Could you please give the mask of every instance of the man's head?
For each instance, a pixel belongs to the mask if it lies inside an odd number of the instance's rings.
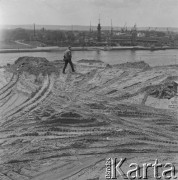
[[[71,46],[69,46],[68,49],[71,50]]]

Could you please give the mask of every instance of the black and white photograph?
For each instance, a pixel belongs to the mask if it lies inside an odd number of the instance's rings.
[[[178,179],[178,0],[0,0],[0,180],[123,180],[127,179],[154,180],[173,180]]]

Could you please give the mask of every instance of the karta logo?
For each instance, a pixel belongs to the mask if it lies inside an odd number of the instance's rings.
[[[106,171],[105,178],[108,179],[117,179],[117,177],[120,177],[124,179],[148,179],[148,168],[151,168],[149,169],[152,173],[153,171],[153,177],[156,179],[162,179],[160,178],[167,179],[171,179],[171,178],[175,179],[177,178],[175,175],[175,166],[171,163],[165,163],[164,165],[158,162],[158,159],[156,159],[154,163],[144,163],[141,165],[136,164],[138,163],[131,163],[129,166],[126,162],[126,158],[121,158],[118,162],[117,158],[108,158],[106,161],[105,165],[106,167]],[[122,168],[124,162],[126,166],[127,164],[129,169],[126,173]],[[161,173],[157,173],[161,171]],[[159,169],[160,168],[162,169]]]

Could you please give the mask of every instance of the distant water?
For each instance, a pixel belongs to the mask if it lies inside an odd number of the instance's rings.
[[[106,63],[111,64],[116,64],[128,62],[144,61],[150,65],[150,66],[167,65],[174,64],[178,64],[178,51],[177,49],[175,50],[162,50],[156,51],[136,50],[138,51],[130,50],[109,51],[74,51],[73,54],[73,60],[74,62],[81,59],[93,59],[100,60]],[[63,51],[59,51],[57,52],[37,52],[9,53],[0,53],[0,66],[5,65],[8,63],[13,63],[18,57],[25,56],[29,56],[44,57],[51,61],[52,60],[62,59],[63,57]]]

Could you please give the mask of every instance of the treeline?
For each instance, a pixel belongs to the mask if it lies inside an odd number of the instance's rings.
[[[2,30],[1,35],[2,33],[1,40],[2,41],[8,42],[15,41],[21,41],[25,42],[32,41],[38,41],[46,45],[50,45],[65,46],[69,44],[69,43],[72,45],[85,45],[86,43],[86,38],[87,40],[89,36],[89,32],[75,31],[71,31],[53,30],[45,30],[44,28],[40,30],[30,30],[19,28],[15,29],[10,29]]]

